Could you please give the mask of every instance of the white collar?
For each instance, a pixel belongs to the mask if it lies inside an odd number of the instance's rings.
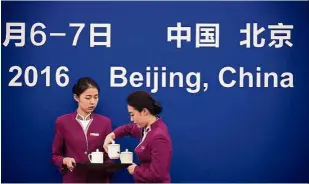
[[[77,112],[76,118],[78,121],[78,118],[82,118],[83,121],[87,121],[87,118],[92,114],[90,113],[84,117],[80,114],[78,113]],[[89,121],[91,119],[90,117]]]
[[[145,128],[144,127],[144,132],[148,132],[151,131],[151,126],[150,125],[148,126]]]
[[[150,125],[148,125],[145,129],[144,127],[144,132],[148,132],[151,131],[151,126],[153,123]],[[156,117],[156,121],[154,123],[158,121],[160,118]],[[149,129],[148,130],[148,131],[145,130]]]

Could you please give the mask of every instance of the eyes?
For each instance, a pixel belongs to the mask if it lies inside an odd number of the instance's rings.
[[[93,96],[86,96],[85,98],[86,100],[90,100],[92,97]],[[96,101],[98,98],[98,96],[95,96],[93,97]]]

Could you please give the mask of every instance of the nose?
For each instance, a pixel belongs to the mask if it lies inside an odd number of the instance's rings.
[[[90,104],[94,104],[95,99],[94,101],[94,99],[90,99]]]
[[[134,121],[132,116],[131,118],[130,116],[130,121],[133,122]]]

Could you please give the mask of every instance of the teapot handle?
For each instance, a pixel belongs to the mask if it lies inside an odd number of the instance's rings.
[[[89,153],[91,154],[88,154],[88,158],[92,164],[91,155],[93,154]]]

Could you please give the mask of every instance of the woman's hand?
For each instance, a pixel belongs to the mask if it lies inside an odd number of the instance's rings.
[[[134,174],[135,167],[138,166],[134,163],[127,168],[128,172],[132,175]]]
[[[76,162],[74,158],[66,157],[63,159],[63,164],[67,166],[68,169],[72,172],[74,168],[74,166],[76,163]]]
[[[108,152],[108,145],[112,143],[114,143],[115,135],[113,132],[109,134],[108,134],[105,139],[103,147],[106,152],[107,154]]]

